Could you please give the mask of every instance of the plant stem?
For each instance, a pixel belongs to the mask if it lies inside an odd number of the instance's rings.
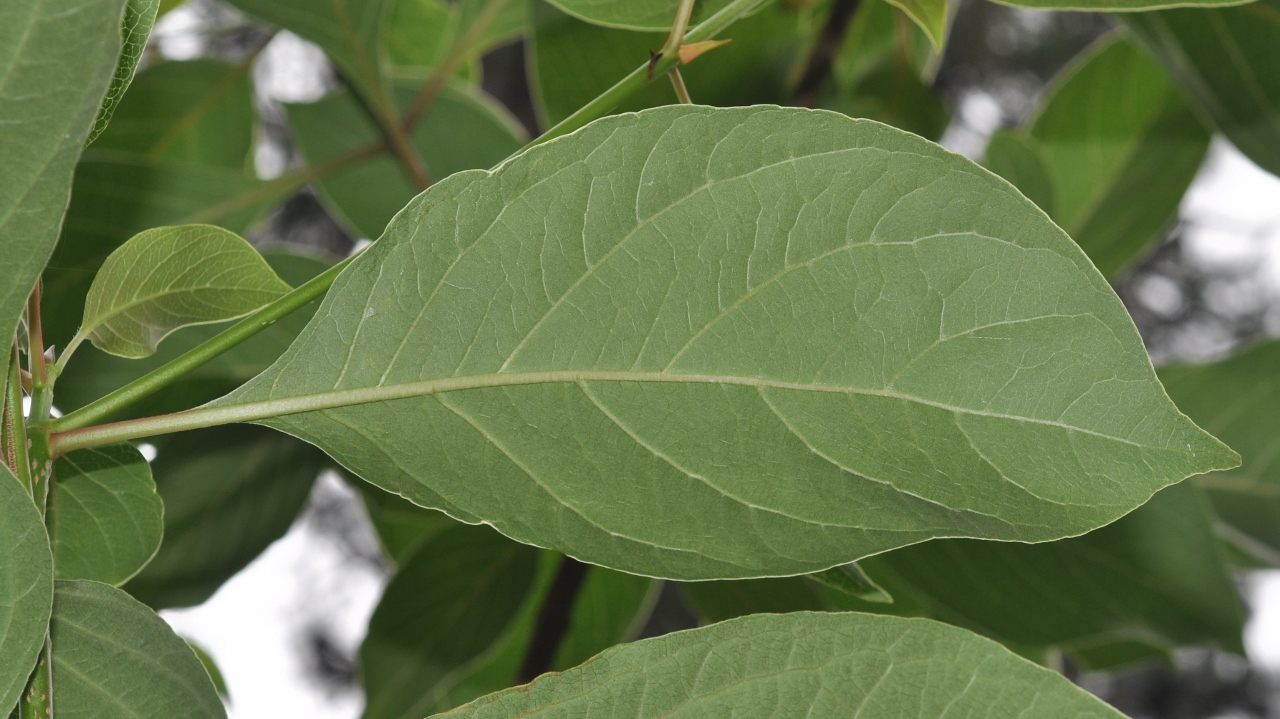
[[[826,22],[807,58],[804,69],[792,97],[793,105],[804,107],[813,107],[817,101],[820,90],[832,71],[835,59],[838,54],[848,28],[860,4],[860,0],[835,0]]]
[[[647,61],[596,98],[528,144],[521,151],[570,133],[596,119],[605,115],[623,101],[646,85],[649,75],[650,65]],[[684,37],[684,43],[693,43],[711,39],[739,18],[761,4],[765,0],[734,0],[718,12],[687,32]],[[679,62],[678,52],[663,53],[653,66],[654,75],[665,73]]]
[[[388,111],[379,121],[394,153],[419,192],[423,191],[429,187],[431,182],[425,166],[412,145],[404,128],[393,112]]]
[[[51,657],[51,641],[47,632],[44,646],[40,653],[36,666],[31,675],[20,700],[18,713],[19,719],[51,719],[53,702],[50,665]]]
[[[434,70],[423,85],[403,119],[403,128],[405,132],[410,132],[434,102],[467,53],[497,16],[508,0],[490,0],[486,6],[462,35],[456,39],[445,58]]]
[[[569,629],[573,610],[588,573],[590,566],[565,555],[558,569],[550,589],[540,609],[531,639],[526,651],[516,680],[516,684],[526,684],[551,669],[556,655]]]
[[[670,34],[661,51],[664,54],[676,53],[684,42],[694,5],[696,0],[681,0]]]
[[[668,74],[677,98],[681,104],[693,104],[687,88],[678,67],[672,67]]]
[[[353,255],[330,268],[279,299],[267,305],[216,336],[162,366],[84,407],[54,421],[48,426],[55,432],[63,432],[87,426],[116,412],[166,386],[258,333],[278,320],[299,309],[325,293],[339,273],[353,260]]]

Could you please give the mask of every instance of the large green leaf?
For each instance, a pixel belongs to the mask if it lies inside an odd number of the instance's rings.
[[[970,629],[1024,652],[1042,653],[1050,647],[1097,656],[1096,647],[1119,640],[1136,641],[1167,651],[1176,647],[1211,643],[1241,653],[1242,618],[1237,593],[1211,527],[1209,508],[1198,489],[1187,482],[1163,490],[1142,507],[1112,524],[1080,537],[1037,545],[969,540],[936,540],[863,560],[860,564],[894,596],[893,604],[866,603],[801,578],[692,583],[683,588],[703,616],[712,622],[752,613],[814,610],[837,611],[852,610],[933,618]]]
[[[1108,278],[1120,274],[1150,244],[1161,237],[1176,215],[1178,205],[1207,152],[1209,135],[1163,70],[1136,45],[1122,36],[1111,36],[1063,73],[1034,118],[1017,135],[1002,131],[993,141],[987,152],[987,165],[1020,188],[1075,239]]]
[[[519,149],[524,142],[523,131],[494,100],[460,86],[447,86],[415,128],[410,138],[435,181],[466,169],[488,169]],[[380,156],[325,176],[318,183],[335,214],[358,235],[375,238],[381,234],[387,222],[417,193],[394,158]],[[380,138],[377,130],[349,93],[335,92],[316,103],[288,106],[289,118],[302,149],[310,162],[318,163]],[[411,102],[421,81],[402,80],[396,83],[397,97],[404,106]]]
[[[4,168],[0,188],[0,289],[0,337],[13,337],[23,308],[54,247],[70,193],[73,170],[113,74],[120,48],[119,30],[126,0],[7,0],[0,5],[0,127],[4,127],[4,141],[0,145],[0,168]]]
[[[1231,541],[1257,560],[1274,566],[1280,564],[1280,430],[1280,371],[1280,342],[1265,342],[1218,363],[1163,367],[1159,374],[1178,406],[1201,424],[1224,437],[1239,449],[1243,462],[1239,468],[1202,477],[1197,480],[1210,499],[1222,523],[1219,528]]]
[[[127,0],[120,30],[121,43],[120,52],[114,76],[100,108],[88,141],[90,142],[102,133],[112,119],[114,111],[134,78],[135,71],[144,51],[152,28],[155,22],[162,0]]]
[[[57,459],[55,465],[55,481],[50,495],[49,528],[56,561],[56,574],[59,579],[89,579],[118,586],[138,572],[155,554],[161,543],[164,508],[153,481],[149,465],[137,449],[125,442],[69,453]]]
[[[268,328],[140,401],[108,417],[112,421],[165,414],[191,408],[223,395],[264,370],[281,355],[310,319],[319,304],[319,299],[274,323]],[[169,336],[154,355],[140,360],[115,357],[90,346],[81,346],[57,381],[57,404],[64,413],[74,411],[162,366],[227,329],[228,323],[185,327]],[[332,264],[318,258],[280,250],[267,250],[263,256],[279,277],[292,286],[301,286]]]
[[[632,30],[669,31],[673,23],[680,0],[549,0],[562,10],[584,21],[613,28]],[[729,4],[730,0],[699,0],[694,7],[691,25],[695,25]],[[762,4],[768,0],[761,0]]]
[[[469,522],[484,520],[518,541],[553,548],[592,563],[650,576],[708,579],[807,573],[934,537],[959,536],[1043,542],[1108,524],[1187,475],[1236,465],[1236,455],[1182,416],[1164,394],[1125,308],[1076,245],[1012,187],[966,160],[906,132],[825,112],[763,107],[731,109],[679,106],[609,118],[516,157],[493,172],[458,173],[419,196],[335,282],[313,322],[272,368],[206,410],[231,420],[259,420],[310,441],[368,481]]]
[[[4,463],[0,463],[0,716],[7,716],[16,704],[44,643],[53,600],[53,559],[41,516],[30,496]]]
[[[484,526],[455,525],[427,541],[401,568],[386,590],[369,623],[369,631],[360,651],[366,697],[365,719],[421,716],[437,700],[432,690],[451,684],[451,675],[462,673],[498,639],[519,611],[533,585],[538,557],[536,550],[517,544]]]
[[[995,643],[959,629],[927,620],[856,614],[797,614],[748,617],[614,648],[579,668],[481,699],[441,717],[484,719],[513,716],[551,718],[601,715],[636,718],[732,716],[736,719],[856,716],[862,719],[913,717],[920,719],[966,716],[1120,719],[1121,715],[1054,672],[1017,657]]]
[[[389,118],[390,102],[389,86],[383,72],[383,26],[389,0],[328,0],[320,3],[315,0],[230,0],[231,4],[248,13],[300,35],[322,47],[343,76],[382,117]]]
[[[183,62],[159,62],[141,72],[116,110],[111,123],[95,142],[93,148],[127,151],[157,159],[183,163],[243,170],[252,145],[255,120],[247,63],[232,65],[213,60],[202,59]]]
[[[53,678],[57,716],[61,719],[225,719],[226,714],[209,675],[194,652],[158,615],[117,588],[91,581],[58,581],[52,622]]]
[[[64,346],[76,331],[83,312],[85,298],[96,273],[109,254],[135,234],[158,226],[182,224],[207,209],[235,199],[244,200],[237,208],[209,221],[241,234],[268,206],[283,198],[280,190],[237,171],[153,161],[131,153],[90,150],[76,169],[74,190],[61,238],[44,276],[44,321],[46,345]]]
[[[1236,147],[1261,167],[1274,174],[1280,174],[1280,66],[1277,62],[1275,49],[1280,42],[1280,0],[1260,0],[1251,4],[1217,9],[1181,9],[1121,16],[1125,23],[1168,71],[1199,108]]]
[[[165,504],[164,542],[153,560],[125,586],[126,590],[152,607],[190,606],[201,603],[287,531],[304,504],[312,484],[327,460],[322,453],[306,444],[264,428],[239,426],[201,430],[180,434],[159,444],[152,469],[160,495]]]
[[[667,36],[663,33],[637,33],[596,26],[582,21],[541,0],[530,3],[534,27],[533,71],[535,78],[535,101],[545,123],[556,124],[595,98],[648,59],[650,51],[661,47]],[[714,49],[680,69],[695,103],[728,106],[783,102],[793,63],[801,56],[808,39],[804,13],[774,3],[735,23],[723,35],[734,40],[729,45]],[[677,102],[670,83],[663,79],[654,82],[615,109],[620,113]]]
[[[277,276],[257,250],[233,232],[211,225],[185,225],[157,228],[137,234],[109,256],[96,275],[87,296],[81,328],[71,343],[70,352],[85,337],[101,350],[121,357],[140,358],[153,354],[162,339],[181,327],[229,320],[254,311],[287,294],[292,289]]]

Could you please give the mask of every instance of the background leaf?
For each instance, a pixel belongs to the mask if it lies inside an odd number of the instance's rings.
[[[123,357],[144,357],[154,353],[160,340],[183,326],[223,321],[248,314],[288,293],[291,288],[277,277],[260,254],[237,234],[212,225],[187,225],[152,229],[136,235],[109,256],[95,278],[86,298],[84,317],[78,337],[87,337],[101,350]]]
[[[1059,75],[1035,117],[1018,133],[999,131],[987,151],[987,165],[1020,188],[1067,231],[1106,276],[1113,278],[1122,273],[1147,247],[1160,238],[1176,216],[1178,205],[1203,161],[1210,137],[1162,69],[1133,42],[1114,34],[1097,45]]]
[[[856,715],[863,719],[913,716],[922,719],[965,715],[1120,718],[1119,714],[1057,674],[1017,657],[998,645],[959,629],[928,621],[866,615],[802,613],[778,616],[754,616],[618,647],[576,669],[496,694],[441,717],[569,717],[598,712],[618,716],[653,717],[735,716],[742,719]]]
[[[112,118],[114,110],[133,80],[135,71],[145,49],[148,38],[157,16],[162,0],[127,0],[120,29],[121,46],[114,76],[104,98],[88,140],[92,142],[105,128]]]
[[[1251,4],[1215,9],[1178,9],[1120,16],[1124,23],[1167,70],[1199,108],[1236,147],[1261,167],[1274,174],[1280,174],[1280,69],[1274,61],[1275,48],[1280,41],[1280,0],[1260,0]]]
[[[93,581],[57,581],[52,625],[53,675],[58,716],[64,719],[225,719],[226,713],[207,672],[193,651],[159,616],[120,590]]]
[[[483,519],[518,541],[557,549],[588,562],[650,576],[709,579],[812,572],[936,536],[964,536],[1044,542],[1111,522],[1186,475],[1236,464],[1235,455],[1185,419],[1165,396],[1124,307],[1074,244],[1026,200],[977,166],[905,132],[824,112],[764,107],[721,110],[686,105],[609,118],[485,172],[459,173],[419,196],[335,282],[315,320],[272,368],[212,406],[306,397],[267,423],[316,444],[360,477],[467,522]]]
[[[446,87],[409,136],[434,181],[459,171],[491,167],[519,149],[525,142],[524,132],[501,106],[480,92],[455,85]],[[384,155],[326,175],[318,184],[335,215],[358,236],[377,239],[391,219],[417,192],[395,159]],[[289,119],[301,149],[311,163],[319,163],[380,138],[379,132],[349,92],[334,92],[314,104],[287,105]],[[396,82],[397,98],[406,106],[414,99],[421,81],[404,80]]]
[[[72,173],[111,79],[120,49],[119,28],[126,0],[7,0],[0,7],[0,126],[5,127],[5,142],[0,145],[0,167],[4,167],[4,178],[0,183],[0,245],[7,249],[0,256],[0,336],[13,337],[23,307],[54,247],[71,188]]]
[[[148,463],[133,445],[118,443],[90,449],[74,451],[58,458],[55,464],[55,480],[50,493],[49,527],[59,579],[87,579],[118,586],[134,575],[155,555],[162,539],[164,507],[155,486]]]
[[[948,9],[946,0],[889,0],[890,3],[898,7],[920,27],[927,35],[936,51],[941,52],[945,44],[947,31]]]
[[[0,634],[0,716],[7,716],[16,705],[44,643],[53,600],[53,559],[42,519],[29,494],[7,467],[0,463],[0,626],[5,628]]]
[[[626,30],[670,31],[681,0],[550,0],[560,9],[584,21],[599,25]],[[730,0],[699,0],[695,5],[690,27],[694,26],[729,4]]]

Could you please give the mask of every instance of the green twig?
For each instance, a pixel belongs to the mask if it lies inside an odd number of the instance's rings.
[[[44,645],[40,653],[36,666],[31,675],[20,700],[18,715],[19,719],[52,719],[52,711],[53,703],[50,664],[51,660],[51,646],[49,634],[47,632]]]
[[[646,85],[650,72],[650,63],[646,62],[596,98],[528,144],[522,150],[570,133],[607,114],[623,101]],[[683,41],[687,44],[711,39],[735,21],[761,4],[765,0],[734,0],[718,12],[686,33]],[[679,62],[678,52],[663,53],[652,65],[654,75],[667,72]]]
[[[684,42],[688,29],[688,25],[692,15],[692,11],[696,0],[681,0],[669,37],[661,51],[664,55],[677,53],[680,47]]]
[[[142,377],[79,409],[53,421],[48,427],[55,432],[64,432],[88,426],[142,399],[177,380],[253,336],[278,320],[299,309],[325,293],[339,273],[353,260],[354,256],[335,265],[281,298],[262,308],[216,336]]]
[[[679,102],[683,104],[693,104],[693,103],[678,67],[672,67],[668,74]]]

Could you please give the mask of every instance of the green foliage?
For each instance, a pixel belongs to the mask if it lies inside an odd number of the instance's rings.
[[[275,366],[212,406],[244,418],[280,416],[266,423],[315,443],[362,478],[466,521],[486,520],[509,536],[621,570],[674,578],[746,577],[815,571],[932,537],[963,536],[1043,541],[1105,525],[1188,474],[1235,465],[1235,455],[1180,416],[1164,395],[1123,307],[1076,246],[1026,201],[970,162],[885,126],[805,110],[665,108],[610,120],[514,159],[492,173],[460,173],[418,197],[337,281],[320,314]],[[418,281],[406,287],[386,267],[414,268]]]
[[[1202,163],[1210,137],[1162,69],[1129,40],[1113,34],[1061,74],[1033,119],[1021,131],[997,133],[987,151],[987,165],[1019,188],[1072,236],[1104,275],[1113,278],[1122,273],[1150,244],[1162,237],[1176,215],[1178,204]]]
[[[0,715],[7,716],[16,704],[43,644],[53,602],[53,559],[48,538],[42,528],[43,522],[30,496],[7,467],[0,466],[0,535],[4,540],[0,545],[0,625],[6,628],[0,635]]]
[[[176,635],[160,617],[122,591],[99,582],[83,581],[58,581],[50,630],[54,647],[53,675],[57,716],[67,719],[157,719],[173,717],[188,719],[225,719],[226,714],[209,675],[190,646]]]
[[[586,22],[618,29],[641,31],[668,31],[673,23],[680,0],[549,0],[562,10]],[[697,24],[728,4],[730,0],[703,0],[695,4],[691,24]]]
[[[114,76],[104,98],[88,140],[89,143],[100,134],[111,120],[114,110],[134,78],[134,73],[145,49],[147,40],[163,0],[127,0],[120,28],[121,46]]]
[[[948,0],[888,0],[894,5],[898,7],[912,19],[927,35],[935,50],[941,52],[944,46],[946,37],[948,17]]]
[[[223,321],[245,315],[286,294],[291,288],[276,276],[262,256],[244,240],[233,233],[215,226],[190,225],[154,229],[138,234],[112,253],[102,265],[87,294],[83,322],[68,351],[86,338],[103,351],[122,357],[139,358],[152,355],[163,338],[181,327]]]
[[[951,627],[928,621],[853,614],[800,614],[753,616],[616,648],[573,670],[482,699],[441,717],[485,719],[514,716],[553,718],[581,716],[602,706],[619,715],[641,717],[693,717],[724,713],[745,719],[856,715],[870,719],[907,716],[926,718],[967,715],[1120,718],[1120,714],[1052,672],[1019,658],[995,643]],[[860,681],[842,681],[852,675]]]
[[[49,504],[49,533],[52,540],[58,579],[87,579],[118,586],[138,572],[155,554],[162,540],[164,507],[155,486],[149,465],[136,448],[125,442],[70,453],[57,459]]]

